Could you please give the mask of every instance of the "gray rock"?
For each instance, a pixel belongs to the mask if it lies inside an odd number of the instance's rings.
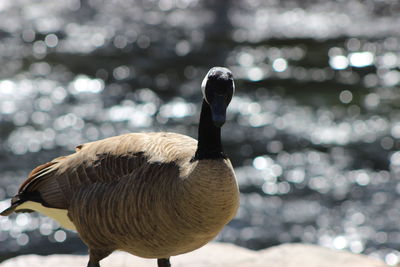
[[[309,267],[389,267],[385,263],[379,260],[362,255],[353,254],[348,252],[329,249],[313,245],[301,244],[287,244],[274,247],[259,251],[253,251],[230,244],[220,243],[210,243],[204,247],[193,252],[171,258],[171,263],[173,267],[220,267],[224,266],[228,267],[296,267],[300,266]],[[28,255],[24,255],[8,260],[0,264],[0,267],[65,267],[86,266],[88,256],[66,255],[52,255],[48,256]],[[115,252],[101,262],[102,267],[157,267],[155,259],[144,259],[122,252]]]

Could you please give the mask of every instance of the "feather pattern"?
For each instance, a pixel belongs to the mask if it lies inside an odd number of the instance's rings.
[[[207,74],[202,84],[203,102],[200,116],[198,141],[183,135],[163,132],[155,133],[133,133],[109,138],[77,146],[74,154],[55,159],[34,169],[22,184],[17,195],[12,199],[11,206],[0,214],[8,215],[13,212],[38,211],[57,220],[67,228],[77,230],[83,240],[89,247],[89,266],[99,266],[99,261],[115,250],[124,250],[138,256],[149,258],[158,258],[158,266],[170,266],[168,257],[198,249],[215,237],[225,224],[231,220],[237,211],[239,203],[239,192],[232,165],[222,149],[221,128],[225,121],[227,107],[233,96],[234,86],[232,73],[226,68],[214,67]]]
[[[58,158],[35,169],[33,173],[21,187],[18,195],[22,197],[30,192],[39,192],[45,206],[66,209],[69,217],[85,242],[89,247],[112,251],[117,249],[124,250],[136,255],[148,258],[161,258],[179,254],[193,250],[210,241],[234,215],[238,206],[238,190],[232,167],[228,159],[191,161],[197,147],[197,141],[184,135],[160,132],[161,133],[137,133],[123,135],[81,145],[74,154]]]

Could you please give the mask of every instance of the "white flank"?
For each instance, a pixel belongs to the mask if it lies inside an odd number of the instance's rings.
[[[76,231],[76,228],[72,221],[69,218],[67,214],[67,210],[63,209],[50,208],[46,207],[45,207],[39,203],[31,201],[27,201],[17,207],[16,210],[27,209],[33,210],[38,212],[55,220],[63,227],[72,230]]]

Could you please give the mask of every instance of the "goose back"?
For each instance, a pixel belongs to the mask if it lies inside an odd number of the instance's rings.
[[[204,160],[192,160],[197,147],[197,141],[183,134],[163,133],[136,133],[113,137],[79,146],[74,154],[56,159],[39,167],[33,171],[27,180],[21,187],[18,195],[19,201],[33,201],[49,208],[55,208],[68,211],[68,218],[80,234],[83,240],[90,248],[100,248],[112,251],[116,249],[124,250],[136,255],[149,258],[162,258],[187,252],[200,247],[211,240],[234,215],[238,206],[238,189],[231,164],[228,159]]]

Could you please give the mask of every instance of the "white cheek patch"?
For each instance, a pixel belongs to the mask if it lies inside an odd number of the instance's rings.
[[[203,97],[208,104],[209,102],[207,98],[205,90],[206,90],[207,84],[209,79],[208,78],[210,74],[218,68],[226,70],[226,72],[230,75],[230,79],[232,76],[232,75],[230,71],[228,69],[220,67],[215,67],[211,69],[210,69],[202,81],[201,85],[201,89],[202,91]],[[232,78],[232,96],[234,95],[235,91],[235,84]]]
[[[208,72],[207,74],[204,78],[201,85],[202,95],[203,93],[203,97],[208,103],[208,100],[206,98],[205,89],[207,84],[208,78]]]

